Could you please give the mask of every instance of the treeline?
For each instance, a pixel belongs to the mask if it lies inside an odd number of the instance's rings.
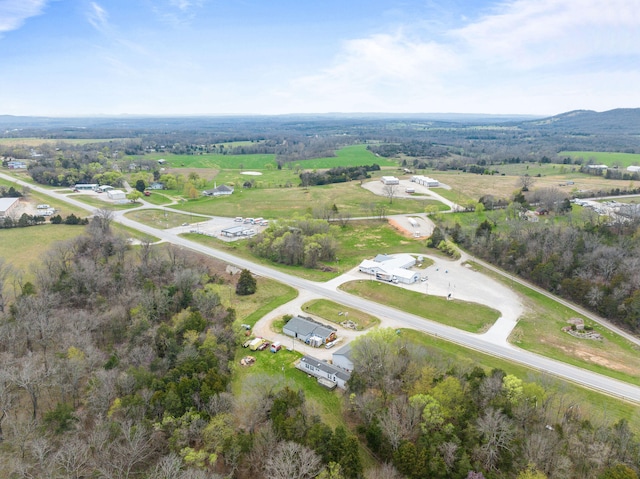
[[[372,177],[368,172],[375,171],[380,171],[380,167],[377,163],[372,165],[345,167],[337,167],[321,172],[314,171],[310,172],[304,172],[299,175],[302,186],[313,186],[336,183],[340,183],[355,180],[362,180]]]
[[[23,194],[17,190],[12,186],[8,188],[4,185],[0,185],[0,197],[5,198],[19,198],[23,196]]]
[[[323,262],[335,261],[337,243],[330,229],[337,227],[331,227],[327,220],[321,219],[302,218],[288,221],[280,221],[272,223],[267,229],[250,240],[249,246],[252,252],[260,257],[269,259],[274,262],[289,265],[302,265],[308,268],[316,268]]]
[[[11,216],[5,216],[0,219],[0,228],[5,229],[16,228],[20,228],[38,225],[45,223],[45,217],[40,215],[31,215],[24,213],[17,219],[15,219]]]
[[[638,218],[617,216],[607,223],[601,222],[597,214],[586,210],[584,225],[572,224],[557,225],[522,221],[508,221],[509,228],[497,228],[489,222],[482,228],[461,227],[459,223],[447,225],[446,232],[451,239],[476,255],[549,291],[575,302],[625,328],[635,332],[640,331],[640,275],[638,265],[640,246],[634,239],[640,222]]]
[[[555,479],[636,478],[640,443],[624,419],[612,424],[606,424],[560,393],[552,393],[544,385],[551,385],[549,378],[535,377],[523,380],[500,370],[487,371],[472,362],[453,363],[438,352],[404,339],[393,330],[378,330],[352,342],[353,373],[350,380],[348,405],[351,419],[357,422],[360,436],[378,460],[394,465],[386,472],[385,478],[481,479],[486,478]]]

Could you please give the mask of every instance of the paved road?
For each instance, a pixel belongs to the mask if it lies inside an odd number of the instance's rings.
[[[469,333],[434,322],[336,290],[333,283],[318,283],[296,277],[262,265],[256,264],[204,245],[197,244],[168,231],[159,230],[133,221],[123,216],[122,212],[117,212],[115,221],[166,241],[250,270],[256,274],[275,279],[296,288],[369,313],[382,319],[396,322],[407,328],[415,329],[458,344],[470,348],[530,367],[605,393],[640,404],[640,387],[609,378],[586,370],[544,357],[507,345],[494,342],[483,336]],[[95,208],[56,192],[18,181],[17,183],[93,212]],[[16,182],[12,177],[0,173],[0,177]]]

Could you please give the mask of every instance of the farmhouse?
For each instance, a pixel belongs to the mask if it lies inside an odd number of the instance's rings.
[[[332,356],[332,361],[333,365],[350,372],[354,370],[354,365],[351,354],[352,350],[351,347],[351,343],[348,343],[343,346],[334,352]]]
[[[419,184],[423,186],[432,187],[436,187],[440,186],[439,181],[432,178],[420,175],[414,175],[411,179],[412,182]]]
[[[319,383],[328,388],[340,387],[342,389],[346,389],[346,384],[350,377],[350,373],[342,369],[316,358],[305,355],[296,363],[296,368],[297,368],[317,378]]]
[[[0,198],[0,217],[4,217],[8,215],[19,203],[19,198]]]
[[[384,185],[399,185],[399,179],[395,177],[391,176],[383,176],[382,175],[381,180]]]
[[[230,195],[234,192],[234,188],[225,185],[221,185],[212,189],[203,191],[203,195],[216,197],[221,196]]]
[[[336,329],[332,327],[313,320],[312,318],[300,316],[293,316],[283,328],[283,333],[294,338],[304,342],[314,347],[318,347],[326,343],[336,339]]]
[[[164,183],[160,182],[153,182],[149,185],[149,189],[154,190],[161,190],[165,189],[165,187]]]
[[[373,276],[377,279],[402,283],[409,284],[415,283],[420,277],[419,273],[410,271],[409,268],[413,267],[416,263],[416,259],[412,256],[408,254],[389,255],[381,254],[376,256],[373,260],[363,260],[359,266],[359,271]]]

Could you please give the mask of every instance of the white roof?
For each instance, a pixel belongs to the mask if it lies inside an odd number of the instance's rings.
[[[15,203],[19,201],[19,198],[0,198],[0,211],[5,211],[12,207]]]

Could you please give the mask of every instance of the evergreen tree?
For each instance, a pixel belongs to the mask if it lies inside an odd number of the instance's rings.
[[[243,269],[240,275],[240,277],[236,286],[236,294],[241,295],[250,295],[255,293],[257,289],[257,284],[256,280],[248,269]]]

